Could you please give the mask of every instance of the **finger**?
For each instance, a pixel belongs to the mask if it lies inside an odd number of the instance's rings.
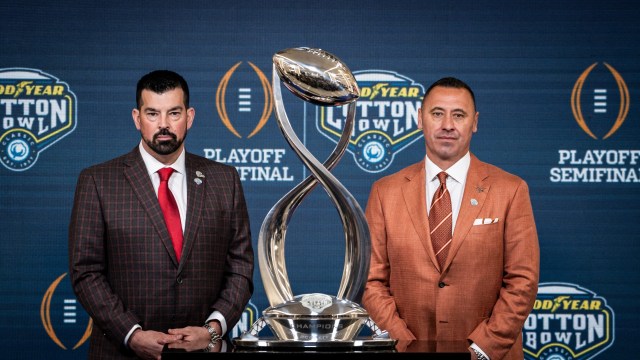
[[[183,347],[185,342],[180,340],[181,341],[178,341],[167,344],[167,347],[171,349],[181,348]]]
[[[178,335],[174,336],[166,336],[158,339],[157,342],[160,345],[164,345],[172,343],[177,341],[182,340],[182,336],[176,336]]]

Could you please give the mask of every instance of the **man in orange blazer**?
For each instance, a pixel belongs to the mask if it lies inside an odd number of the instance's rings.
[[[434,83],[426,92],[417,121],[425,136],[426,159],[377,181],[373,184],[365,211],[371,233],[372,245],[371,265],[362,303],[378,326],[402,344],[412,340],[424,340],[435,343],[465,342],[473,359],[507,360],[523,360],[522,328],[536,298],[539,275],[539,247],[537,233],[527,184],[520,178],[482,161],[470,153],[471,137],[477,130],[479,114],[476,110],[474,94],[468,85],[456,78],[444,78]],[[451,199],[452,235],[442,248],[435,251],[431,241],[428,206],[440,184],[437,174],[444,171],[447,175],[446,186]],[[438,263],[436,252],[445,250],[442,267]]]

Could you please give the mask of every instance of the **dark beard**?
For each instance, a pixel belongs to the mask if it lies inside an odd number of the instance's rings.
[[[155,152],[160,155],[168,155],[173,153],[179,149],[185,139],[177,140],[177,136],[166,129],[163,129],[154,135],[152,140],[143,139],[148,146]],[[157,138],[160,135],[167,136],[165,135],[171,136],[172,139],[168,141],[158,141]],[[186,139],[186,132],[185,137]]]

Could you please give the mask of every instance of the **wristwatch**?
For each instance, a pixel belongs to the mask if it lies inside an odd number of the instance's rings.
[[[215,346],[215,344],[219,339],[220,341],[221,337],[213,327],[212,327],[207,323],[206,323],[202,326],[209,332],[210,338],[210,342],[207,347],[203,350],[206,352],[210,352]]]
[[[472,347],[471,349],[473,350],[476,355],[477,359],[480,360],[490,360],[485,355],[478,350]]]

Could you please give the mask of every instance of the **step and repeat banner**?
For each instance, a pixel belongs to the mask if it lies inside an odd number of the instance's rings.
[[[275,119],[271,85],[273,55],[279,50],[300,46],[320,48],[337,55],[353,71],[361,89],[354,132],[345,155],[332,172],[364,207],[373,181],[420,160],[425,154],[424,138],[417,126],[417,110],[426,87],[443,76],[456,76],[475,89],[480,125],[471,149],[479,158],[523,177],[529,185],[541,246],[541,274],[538,298],[523,330],[526,359],[629,359],[638,355],[640,279],[640,66],[640,8],[634,1],[512,1],[508,2],[458,1],[220,1],[17,1],[0,4],[0,334],[5,340],[3,358],[33,358],[85,359],[91,322],[72,292],[68,274],[67,235],[76,180],[82,169],[130,151],[141,139],[131,118],[137,80],[152,69],[174,69],[189,81],[196,117],[186,141],[188,151],[237,167],[244,184],[256,254],[259,229],[268,211],[280,198],[310,174],[282,136]],[[288,228],[286,253],[288,273],[294,294],[316,292],[336,294],[342,274],[345,246],[339,215],[323,188],[318,186],[299,206]],[[301,141],[322,163],[338,142],[347,107],[328,110],[306,103],[284,90],[285,108]],[[255,293],[233,335],[248,329],[268,305],[256,261]],[[388,151],[372,157],[371,146],[384,146]]]

